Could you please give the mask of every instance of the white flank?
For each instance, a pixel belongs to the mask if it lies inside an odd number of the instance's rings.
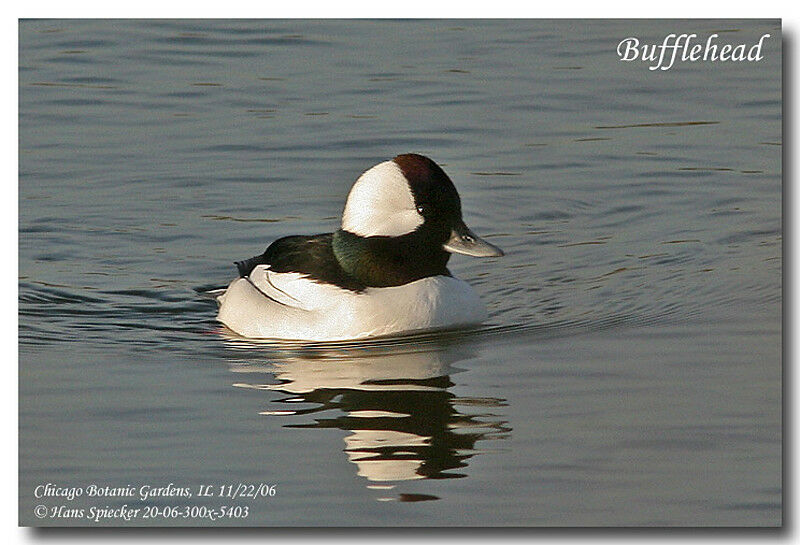
[[[368,288],[361,294],[326,284],[320,284],[294,273],[275,273],[260,265],[251,276],[251,280],[240,278],[233,281],[220,300],[218,320],[235,332],[245,337],[323,341],[344,340],[480,324],[486,317],[485,308],[477,295],[467,283],[453,277],[438,276],[426,278],[400,286],[384,288]]]

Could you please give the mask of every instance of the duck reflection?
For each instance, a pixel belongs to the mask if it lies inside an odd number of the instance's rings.
[[[353,349],[303,349],[272,353],[265,364],[254,364],[251,360],[239,361],[232,370],[239,373],[268,373],[278,383],[266,384],[240,382],[235,386],[281,392],[289,396],[273,401],[283,407],[260,413],[269,416],[313,416],[305,422],[285,424],[286,428],[336,428],[350,432],[344,439],[346,456],[357,466],[357,474],[367,479],[369,488],[388,489],[399,482],[423,479],[442,479],[464,477],[468,459],[477,453],[475,445],[480,440],[504,438],[511,431],[503,417],[492,412],[506,403],[501,399],[458,396],[450,390],[456,385],[450,378],[460,371],[452,365],[475,355],[468,347],[427,343],[423,346],[395,345]],[[419,494],[402,494],[395,498],[380,498],[416,501],[438,498]],[[232,346],[242,347],[243,341],[228,339]],[[313,407],[296,407],[307,403]]]

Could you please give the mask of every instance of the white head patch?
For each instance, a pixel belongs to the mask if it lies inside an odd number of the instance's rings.
[[[361,236],[400,236],[411,232],[424,222],[424,218],[416,211],[416,205],[407,180],[399,166],[394,161],[386,161],[373,167],[362,174],[353,186],[349,194],[342,217],[342,229]]]

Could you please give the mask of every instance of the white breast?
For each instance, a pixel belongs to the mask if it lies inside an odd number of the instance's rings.
[[[383,288],[368,288],[360,294],[327,284],[316,283],[296,273],[276,273],[268,270],[268,266],[259,266],[250,274],[250,279],[240,278],[233,281],[224,294],[218,298],[220,305],[218,320],[235,332],[245,337],[324,341],[342,340],[480,324],[486,317],[486,311],[481,301],[467,283],[452,277],[438,276],[426,278],[400,286]]]

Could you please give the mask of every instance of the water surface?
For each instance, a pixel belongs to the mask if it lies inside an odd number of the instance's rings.
[[[20,22],[19,186],[20,520],[25,524],[56,524],[33,517],[35,485],[50,482],[63,486],[276,483],[276,496],[251,502],[249,518],[212,523],[239,525],[775,525],[781,522],[781,31],[776,21],[69,21]],[[491,311],[482,330],[357,344],[279,346],[233,339],[215,323],[215,303],[200,293],[234,278],[233,261],[257,254],[275,237],[334,230],[351,183],[368,167],[405,151],[427,154],[442,165],[458,187],[468,225],[507,252],[503,259],[452,258],[451,271],[473,284]],[[719,33],[723,41],[753,44],[766,32],[763,62],[734,64],[680,64],[665,73],[616,59],[615,45],[627,35],[658,44],[670,32]],[[136,524],[213,524],[204,520],[149,520]],[[218,505],[193,497],[191,505]]]

